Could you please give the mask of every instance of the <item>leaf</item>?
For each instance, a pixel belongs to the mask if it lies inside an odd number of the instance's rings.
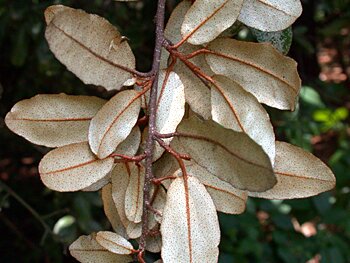
[[[141,136],[140,128],[136,125],[131,131],[131,132],[128,136],[123,142],[119,144],[117,148],[113,154],[117,154],[129,156],[134,156],[136,153],[138,149],[140,144]],[[88,187],[83,189],[83,191],[97,191],[110,182],[111,178],[110,176],[106,176],[99,181]],[[114,156],[115,160],[123,159],[122,158],[122,157]]]
[[[178,75],[174,72],[160,71],[159,76],[159,81],[157,101],[156,128],[157,132],[162,134],[173,133],[176,129],[178,125],[181,121],[184,115],[185,111],[185,98],[184,87]],[[162,154],[165,150],[159,145],[157,143],[154,152],[154,160],[158,159]],[[171,138],[163,140],[169,145]]]
[[[149,226],[151,229],[155,227],[156,223],[161,223],[163,211],[166,203],[166,193],[163,187],[162,186],[158,186],[158,188],[156,196],[152,204],[152,207],[161,214],[161,215],[156,215],[158,214],[151,213],[151,219],[149,219]]]
[[[292,27],[289,27],[285,29],[280,31],[269,32],[265,32],[255,29],[251,28],[252,33],[256,36],[258,42],[265,42],[270,43],[281,53],[285,55],[289,52],[292,43],[293,37]]]
[[[135,68],[135,58],[127,42],[123,40],[121,35],[113,25],[103,18],[96,15],[88,14],[85,11],[68,8],[64,8],[55,14],[53,18],[45,18],[50,22],[47,27],[45,35],[51,50],[59,61],[63,64],[86,84],[100,85],[106,88],[107,90],[120,89],[124,82],[132,77],[131,70]]]
[[[81,191],[88,192],[94,192],[99,190],[109,183],[110,181],[110,176],[108,173],[108,175],[104,177],[95,183],[94,183],[91,185],[81,190]]]
[[[87,142],[80,143],[72,144],[58,148],[51,151],[43,157],[39,164],[39,173],[44,184],[49,188],[53,190],[62,192],[73,191],[77,191],[85,188],[100,180],[109,174],[114,164],[114,158],[97,159],[95,155],[91,152]]]
[[[116,163],[116,164],[114,168],[111,173],[112,191],[112,198],[113,200],[121,220],[121,221],[125,228],[128,226],[129,222],[126,216],[125,211],[125,196],[126,190],[128,186],[130,178],[130,176],[127,169],[127,164],[125,163]]]
[[[131,239],[135,239],[139,238],[142,234],[142,223],[138,223],[130,222],[126,228],[127,234]]]
[[[129,156],[135,156],[139,148],[141,140],[141,132],[139,127],[137,126],[135,126],[131,131],[127,138],[119,144],[114,153]]]
[[[15,104],[5,118],[6,125],[15,133],[23,137],[33,143],[50,147],[57,147],[79,142],[87,141],[89,124],[92,118],[103,105],[106,100],[91,96],[75,96],[63,94],[46,95],[37,95],[29,99],[23,100]]]
[[[153,253],[159,253],[161,252],[162,244],[162,240],[160,234],[156,235],[148,235],[146,238],[146,250]]]
[[[104,211],[115,232],[120,235],[124,237],[126,237],[126,231],[124,226],[119,215],[116,207],[113,200],[112,195],[112,184],[108,184],[102,188],[102,198]]]
[[[50,23],[58,13],[64,11],[69,10],[73,10],[75,9],[62,5],[54,5],[47,7],[44,13],[46,25],[50,24]]]
[[[85,263],[101,263],[99,262],[108,263],[127,263],[132,262],[132,257],[128,255],[120,255],[112,253],[98,244],[95,239],[96,235],[92,234],[88,236],[80,236],[75,242],[70,245],[69,249],[72,256],[80,262]]]
[[[194,161],[208,171],[222,180],[241,190],[259,191],[264,191],[271,188],[276,183],[276,179],[273,173],[271,164],[269,159],[261,147],[249,138],[246,134],[226,129],[212,121],[201,121],[195,116],[182,122],[177,129],[178,135],[172,142],[172,147],[176,148],[177,142]]]
[[[213,82],[211,91],[212,115],[212,119],[226,128],[241,132],[245,132],[248,136],[261,146],[270,158],[272,164],[274,163],[275,153],[275,137],[272,125],[266,111],[253,95],[243,89],[240,85],[229,79],[223,76],[216,75],[212,78]]]
[[[184,86],[186,102],[190,105],[191,109],[205,119],[210,119],[211,117],[210,109],[211,105],[210,94],[210,89],[206,83],[204,82],[196,75],[185,65],[181,62],[176,64],[174,70],[179,76]],[[210,76],[212,72],[206,62],[203,56],[197,57],[191,60],[194,65],[200,68],[205,73]],[[193,46],[186,45],[187,52],[190,50],[195,51],[197,48],[194,49]]]
[[[187,12],[183,23],[181,29],[182,36],[187,39],[188,42],[195,45],[203,44],[209,42],[217,37],[222,32],[233,24],[238,17],[243,4],[243,0],[218,0],[214,1],[210,0],[196,0]]]
[[[277,184],[271,189],[265,192],[259,193],[249,193],[250,196],[269,199],[281,199],[304,198],[316,195],[323,192],[331,190],[335,185],[335,178],[331,170],[320,160],[310,153],[300,148],[284,142],[276,142],[276,153],[275,166],[274,168],[277,179]]]
[[[273,0],[245,0],[238,19],[240,21],[248,26],[258,29],[262,31],[279,31],[285,29],[295,22],[296,19],[300,16],[302,12],[302,8],[300,0],[287,0],[283,1]]]
[[[195,177],[205,186],[213,201],[217,211],[230,214],[239,214],[243,213],[246,207],[247,195],[246,191],[239,190],[233,187],[229,184],[221,180],[216,176],[210,173],[205,169],[198,165],[194,163],[190,165],[186,165],[186,167],[188,174]]]
[[[96,241],[103,247],[109,251],[113,253],[122,255],[126,255],[134,253],[135,249],[134,251],[132,244],[123,237],[115,233],[107,231],[101,231],[97,233],[96,237]]]
[[[256,97],[258,101],[272,107],[287,110],[294,110],[301,83],[297,70],[297,65],[295,61],[281,54],[269,44],[243,42],[231,39],[222,38],[212,42],[208,47],[212,52],[206,55],[207,61],[213,71],[217,74],[224,75],[230,78],[239,84],[245,89]]]
[[[145,176],[145,168],[140,165],[131,164],[127,164],[127,172],[129,175],[129,183],[126,190],[125,197],[125,212],[127,219],[135,223],[140,223],[141,221],[143,209],[143,191]]]
[[[117,94],[102,107],[91,121],[89,129],[89,143],[92,150],[99,158],[104,158],[113,153],[119,144],[126,139],[126,138],[130,133],[137,120],[141,107],[140,93],[132,90],[125,90]]]
[[[207,120],[211,117],[210,110],[210,92],[208,87],[192,72],[181,62],[175,64],[174,70],[179,76],[184,86],[185,96],[186,101],[195,112]],[[191,5],[191,1],[185,0],[178,4],[172,13],[169,19],[164,32],[166,38],[175,44],[181,40],[181,27],[184,17]],[[211,71],[204,58],[202,56],[191,59],[191,62],[206,72],[211,73]],[[185,42],[179,49],[182,53],[192,53],[200,48],[196,47]],[[162,53],[161,63],[163,68],[168,68],[167,62],[169,54],[165,49]]]
[[[217,262],[218,258],[218,247],[220,240],[220,233],[219,224],[214,204],[204,186],[195,177],[188,177],[187,179],[183,178],[175,179],[168,190],[167,201],[165,208],[161,226],[162,240],[162,258],[164,262]]]

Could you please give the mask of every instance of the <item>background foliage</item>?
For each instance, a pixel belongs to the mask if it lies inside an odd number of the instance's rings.
[[[239,216],[220,215],[222,231],[221,254],[220,262],[270,262],[286,262],[291,263],[310,262],[341,263],[350,262],[350,179],[349,175],[350,159],[349,121],[350,97],[350,0],[303,0],[304,12],[293,27],[294,38],[289,55],[298,61],[303,85],[298,108],[294,113],[270,110],[278,140],[289,141],[310,151],[330,165],[337,178],[337,187],[332,191],[306,200],[274,201],[249,199],[247,211]],[[58,93],[99,95],[108,98],[113,94],[99,88],[85,86],[56,60],[50,52],[44,38],[44,26],[43,11],[47,6],[60,3],[104,16],[119,28],[122,33],[127,36],[137,58],[138,69],[146,71],[150,68],[153,49],[153,17],[156,1],[150,0],[128,4],[108,0],[78,1],[0,0],[0,194],[0,253],[2,262],[74,262],[67,254],[67,246],[80,235],[109,228],[98,193],[57,193],[44,188],[38,177],[37,166],[40,159],[47,149],[36,146],[13,134],[5,127],[3,119],[5,115],[17,101],[42,93]],[[242,39],[253,39],[253,35],[244,28],[237,36]],[[178,1],[168,1],[168,14]]]

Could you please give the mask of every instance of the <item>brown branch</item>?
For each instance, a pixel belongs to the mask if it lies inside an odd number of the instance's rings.
[[[152,69],[150,73],[153,77],[153,82],[150,93],[150,97],[148,106],[149,124],[148,138],[147,139],[145,153],[146,157],[145,162],[145,169],[146,167],[145,175],[144,192],[142,220],[142,234],[140,238],[140,243],[138,257],[139,262],[144,262],[143,255],[145,250],[146,242],[146,238],[149,232],[148,225],[148,217],[149,209],[148,204],[150,204],[150,191],[152,184],[152,180],[154,177],[153,173],[152,168],[154,141],[156,129],[156,120],[158,79],[160,66],[161,52],[164,40],[164,26],[165,8],[165,4],[166,0],[158,0],[158,4],[156,16],[156,38],[153,59]]]

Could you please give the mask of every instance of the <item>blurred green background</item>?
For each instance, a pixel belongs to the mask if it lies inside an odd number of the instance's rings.
[[[238,216],[220,214],[222,233],[220,262],[227,263],[263,262],[268,263],[280,262],[293,263],[350,263],[350,166],[349,114],[350,106],[350,0],[303,0],[304,11],[293,27],[294,38],[289,55],[298,61],[303,87],[296,112],[282,112],[269,109],[278,139],[291,142],[312,152],[328,164],[336,174],[338,186],[334,190],[309,199],[286,201],[273,201],[249,199],[246,213]],[[4,116],[16,102],[39,93],[58,93],[99,95],[107,98],[112,95],[100,88],[84,85],[58,62],[50,52],[44,38],[44,9],[53,4],[64,4],[104,16],[119,28],[123,35],[127,36],[137,58],[138,69],[146,71],[150,68],[153,49],[155,0],[149,0],[128,4],[108,0],[78,1],[0,0],[0,184],[0,262],[76,262],[68,255],[67,247],[78,235],[109,228],[109,224],[104,215],[98,193],[57,193],[46,189],[40,181],[37,170],[38,162],[47,149],[32,144],[13,134],[5,127]],[[243,28],[238,37],[253,40],[252,34]],[[167,8],[169,14],[177,2],[169,0]]]

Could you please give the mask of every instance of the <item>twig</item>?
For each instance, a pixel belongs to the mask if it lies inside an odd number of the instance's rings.
[[[138,258],[139,262],[144,262],[143,257],[144,252],[146,244],[146,239],[148,232],[148,216],[149,210],[147,206],[150,202],[150,189],[152,185],[152,180],[154,177],[152,169],[153,154],[154,142],[154,136],[156,129],[156,118],[158,79],[160,65],[161,51],[164,40],[164,26],[165,8],[165,4],[166,0],[158,0],[158,4],[156,16],[156,38],[153,59],[152,69],[149,75],[154,76],[153,82],[150,93],[148,116],[149,114],[149,127],[148,136],[146,144],[145,155],[146,153],[145,166],[146,169],[145,174],[143,209],[142,220],[142,234],[140,238],[140,244]]]

